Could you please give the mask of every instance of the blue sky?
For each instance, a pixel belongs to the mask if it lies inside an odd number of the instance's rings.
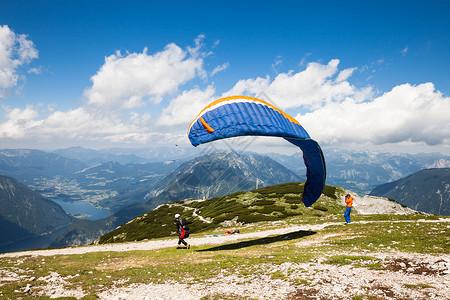
[[[315,140],[324,146],[403,151],[438,151],[450,154],[450,1],[313,1],[186,1],[0,1],[0,142],[3,148],[63,148],[76,145],[94,148],[118,146],[123,147],[147,147],[189,143],[185,135],[187,126],[203,106],[224,95],[241,94],[265,98],[297,118]]]

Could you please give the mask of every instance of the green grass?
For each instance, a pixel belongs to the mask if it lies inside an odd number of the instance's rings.
[[[415,285],[411,284],[404,284],[405,287],[416,289],[435,288],[433,286],[426,284],[419,284]]]
[[[95,299],[95,295],[114,286],[120,286],[117,282],[123,281],[125,286],[134,283],[155,283],[176,282],[189,284],[194,283],[203,283],[215,276],[236,275],[243,278],[257,274],[269,276],[274,279],[286,280],[298,284],[309,284],[303,278],[301,283],[291,274],[302,271],[294,270],[285,272],[273,271],[263,266],[272,265],[280,265],[290,261],[297,263],[319,261],[324,264],[349,265],[377,270],[384,270],[383,261],[369,255],[337,255],[332,253],[361,253],[400,250],[410,252],[440,254],[450,252],[449,233],[448,222],[425,223],[417,221],[415,214],[409,217],[405,216],[360,216],[366,223],[330,226],[320,232],[302,231],[268,237],[244,240],[216,246],[203,246],[188,250],[175,250],[176,238],[172,238],[175,247],[150,251],[108,252],[99,252],[80,255],[59,255],[51,257],[36,257],[28,256],[17,259],[7,258],[0,258],[0,269],[20,273],[23,277],[21,281],[7,282],[0,286],[0,295],[5,299],[17,299],[24,295],[20,292],[28,284],[32,284],[34,290],[39,290],[39,286],[46,283],[39,277],[49,276],[51,272],[56,272],[65,278],[71,288],[81,287],[89,295],[90,299]],[[318,240],[327,235],[325,242],[299,247],[297,242]],[[248,227],[239,227],[242,233],[258,230],[262,224]],[[413,285],[408,288],[424,289],[430,286]],[[421,219],[433,220],[434,216],[421,216]],[[294,223],[300,221],[295,217],[288,219]],[[368,295],[362,295],[360,299],[367,299]],[[269,222],[266,226],[277,227]],[[202,232],[192,236],[203,236]]]
[[[323,222],[334,216],[342,215],[342,206],[338,200],[339,194],[344,193],[342,189],[330,186],[325,187],[323,194],[315,205],[311,208],[306,208],[301,201],[304,183],[286,183],[258,189],[248,192],[238,192],[223,197],[219,197],[203,200],[186,200],[165,204],[152,211],[147,213],[103,236],[99,239],[99,243],[110,243],[136,241],[172,236],[176,229],[173,224],[173,214],[178,213],[190,220],[195,219],[195,223],[190,226],[192,232],[207,232],[219,228],[226,222],[234,224],[233,228],[239,225],[290,219],[294,217],[301,217],[301,222]],[[203,221],[203,217],[208,221]]]
[[[282,265],[287,262],[303,263],[318,262],[325,264],[350,265],[375,270],[385,270],[383,261],[365,254],[394,251],[437,254],[450,254],[450,228],[447,222],[423,222],[423,220],[436,221],[441,217],[420,214],[404,215],[360,215],[352,213],[352,224],[343,225],[344,206],[340,205],[338,195],[344,192],[337,187],[326,187],[324,194],[314,206],[307,209],[300,201],[299,191],[304,187],[300,184],[283,184],[253,191],[236,193],[228,196],[200,201],[187,200],[164,205],[135,219],[101,238],[101,243],[132,241],[151,239],[172,238],[175,247],[150,251],[101,252],[78,255],[62,255],[51,257],[38,257],[26,256],[18,259],[0,258],[0,269],[19,273],[22,277],[21,281],[4,282],[0,286],[0,297],[6,299],[17,299],[23,296],[22,290],[30,283],[37,292],[45,282],[41,278],[56,272],[66,279],[70,288],[81,287],[88,295],[85,299],[96,299],[95,295],[112,287],[134,283],[156,283],[175,282],[189,284],[199,282],[203,283],[216,276],[234,275],[244,278],[255,275],[267,275],[274,279],[286,280],[298,285],[309,285],[313,279],[301,279],[292,275],[302,270],[272,271],[264,266]],[[244,233],[299,224],[318,224],[326,222],[337,222],[336,226],[329,226],[319,232],[303,231],[261,238],[242,240],[222,245],[195,247],[189,250],[175,250],[177,240],[173,223],[173,214],[178,213],[189,219],[195,219],[194,211],[209,219],[210,223],[197,219],[190,227],[192,232],[191,237],[202,237],[206,234],[223,233],[231,227]],[[368,294],[355,296],[354,299],[378,299]],[[311,246],[298,246],[301,241],[311,241]],[[424,289],[430,286],[413,285],[408,288]],[[223,299],[219,294],[204,299]],[[362,253],[359,255],[344,255],[335,253]],[[27,298],[39,298],[32,295]]]
[[[334,264],[343,265],[352,264],[356,262],[366,261],[370,261],[374,259],[372,257],[364,256],[353,256],[343,255],[339,255],[337,256],[333,256],[327,259],[324,263],[330,264]]]
[[[353,248],[366,249],[371,251],[394,250],[422,253],[450,253],[450,230],[445,223],[433,223],[417,222],[413,214],[410,221],[405,221],[406,216],[398,216],[396,221],[392,215],[388,217],[388,221],[379,221],[379,216],[374,217],[373,223],[363,224],[351,224],[346,226],[344,230],[346,236],[351,238],[334,241],[333,244],[346,249],[355,249]],[[422,217],[421,219],[433,220],[434,216]]]

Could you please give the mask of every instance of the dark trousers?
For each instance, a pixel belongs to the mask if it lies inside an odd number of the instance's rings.
[[[187,242],[185,241],[183,240],[185,239],[179,238],[178,245],[183,244],[185,246],[187,246]]]

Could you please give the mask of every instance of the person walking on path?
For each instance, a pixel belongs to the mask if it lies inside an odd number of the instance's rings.
[[[346,223],[351,223],[350,214],[354,198],[349,194],[348,193],[345,197],[346,208],[344,216]]]
[[[177,249],[179,248],[182,243],[189,250],[190,246],[184,239],[189,237],[189,233],[190,234],[188,225],[193,223],[193,221],[188,221],[184,218],[180,218],[180,214],[176,214],[175,216],[175,220],[174,224],[177,226],[177,230],[179,238],[178,243]]]

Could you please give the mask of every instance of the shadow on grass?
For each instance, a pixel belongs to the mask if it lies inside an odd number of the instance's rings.
[[[270,244],[275,242],[291,240],[297,239],[312,235],[318,233],[313,231],[304,231],[300,230],[300,231],[293,232],[281,235],[270,237],[266,237],[247,241],[230,244],[223,245],[205,249],[195,251],[199,252],[210,251],[233,250],[239,249],[252,246],[259,245],[265,245]]]

